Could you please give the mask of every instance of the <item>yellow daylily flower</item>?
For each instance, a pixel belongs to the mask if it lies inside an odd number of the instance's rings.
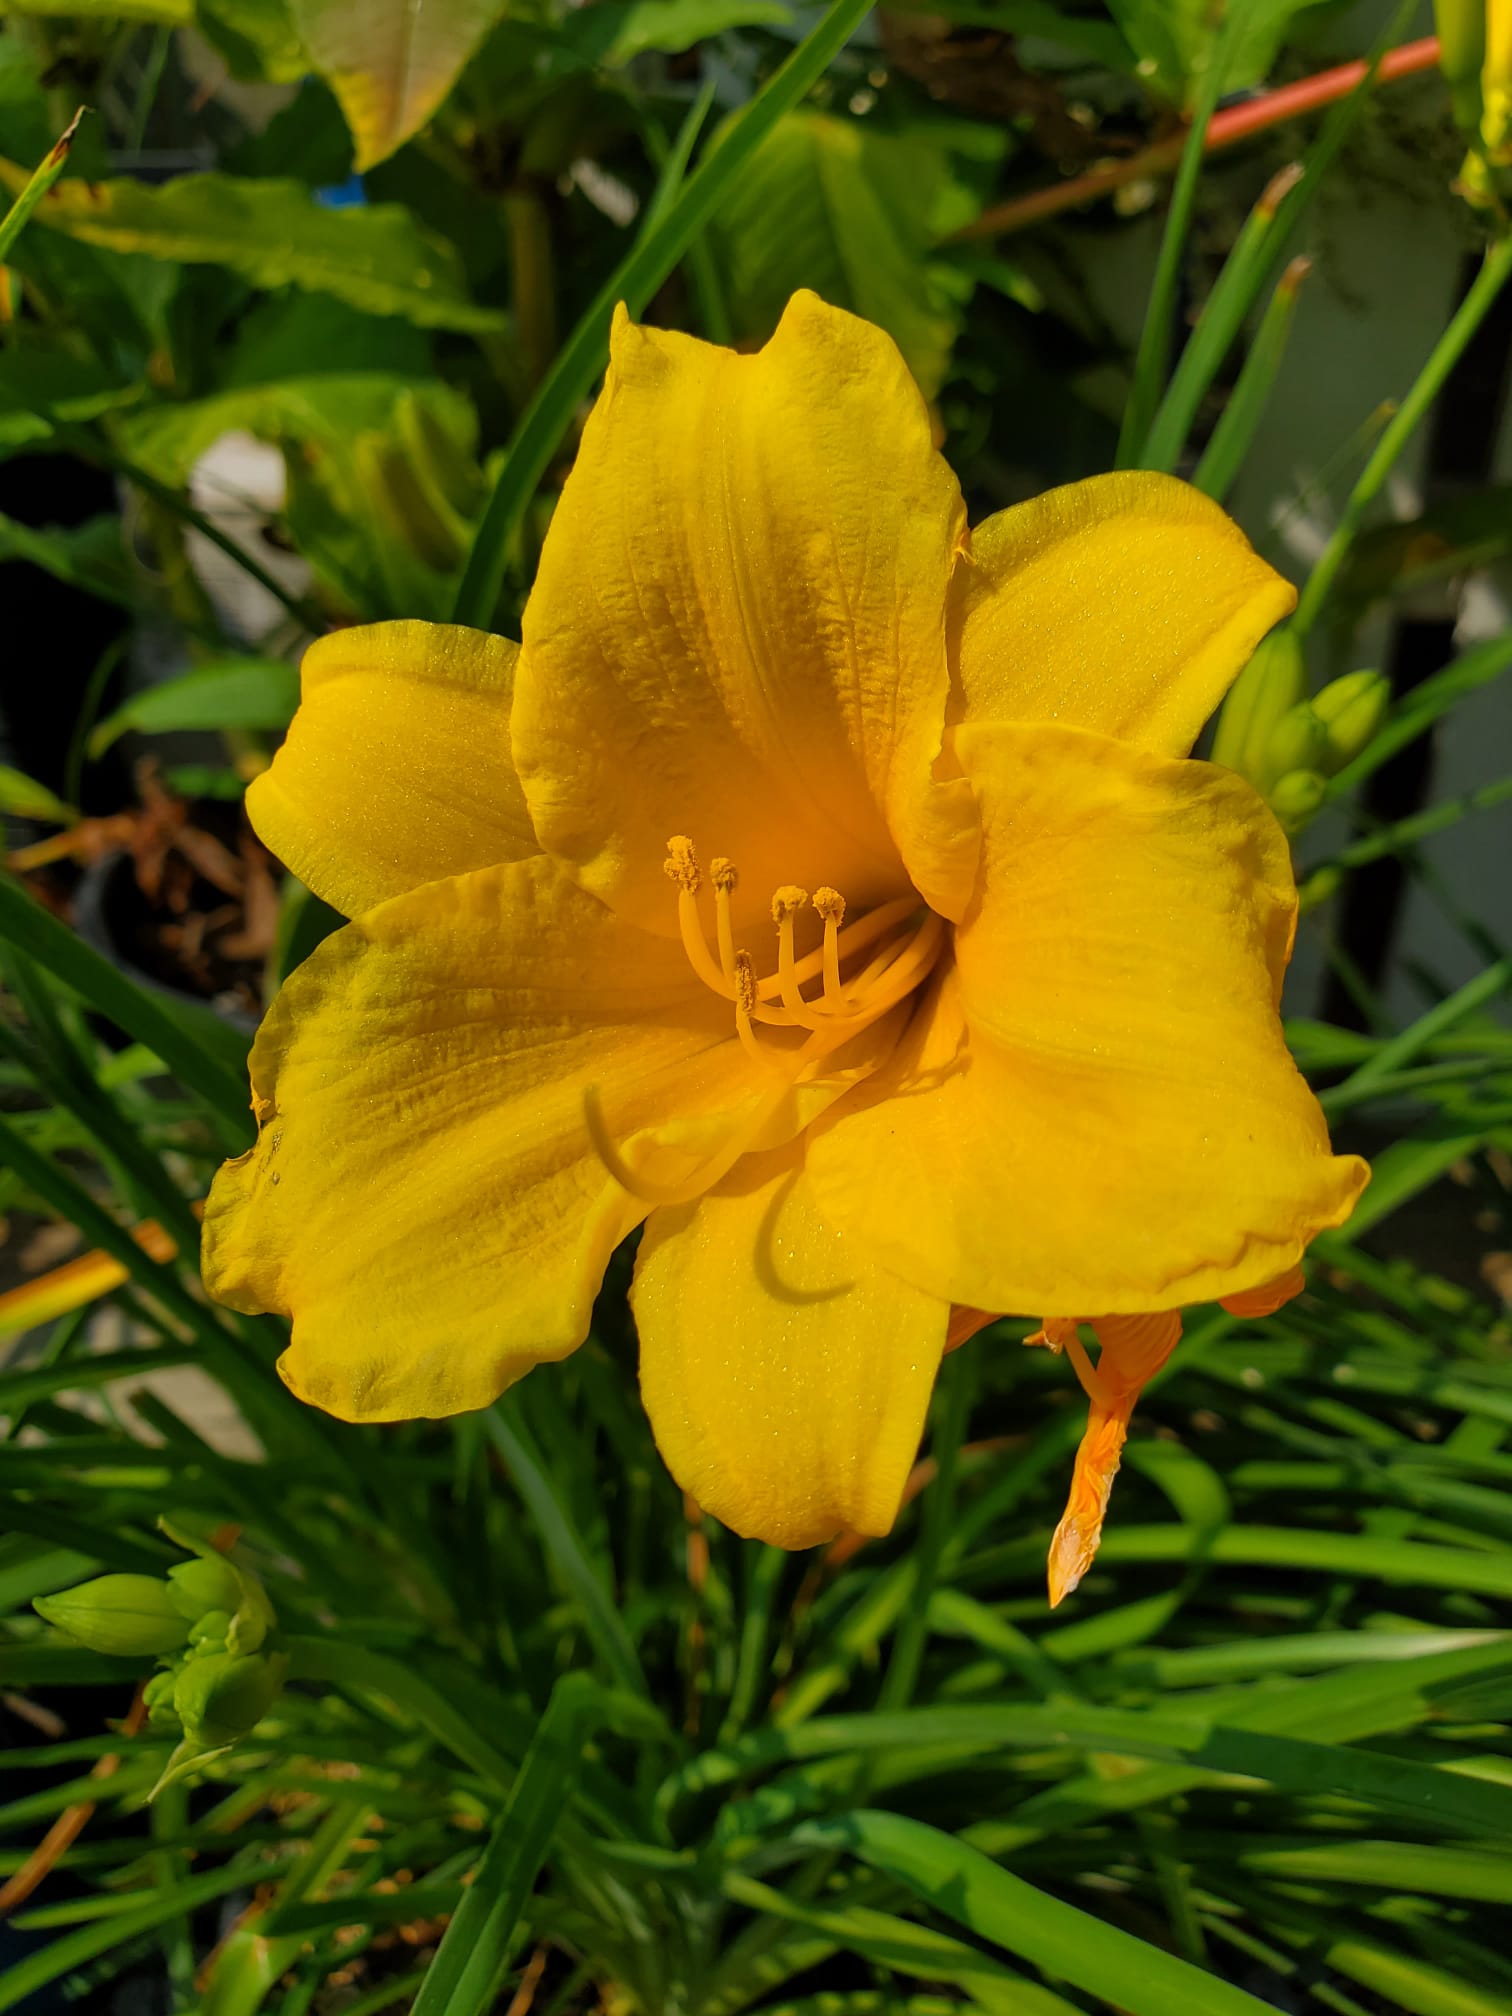
[[[644,1221],[633,1292],[644,1400],[668,1468],[704,1508],[740,1532],[793,1548],[893,1523],[956,1309],[1109,1321],[1252,1292],[1294,1267],[1316,1231],[1346,1218],[1367,1172],[1331,1154],[1323,1117],[1286,1051],[1276,1010],[1296,905],[1287,847],[1264,803],[1231,772],[1183,760],[1201,723],[1293,595],[1215,505],[1174,479],[1133,473],[1092,480],[997,515],[968,537],[962,500],[901,357],[884,334],[801,293],[764,351],[747,357],[616,318],[609,372],[551,526],[517,650],[502,639],[411,623],[344,632],[311,647],[290,738],[247,799],[253,824],[301,878],[353,918],[284,985],[251,1054],[258,1145],[217,1177],[206,1216],[206,1281],[221,1301],[294,1318],[282,1375],[299,1395],[347,1419],[383,1420],[481,1407],[532,1366],[578,1346],[612,1248]]]

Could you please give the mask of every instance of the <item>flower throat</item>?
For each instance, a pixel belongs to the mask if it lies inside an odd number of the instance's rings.
[[[710,944],[700,903],[705,879],[691,839],[677,835],[669,840],[664,870],[676,886],[681,943],[696,974],[713,992],[731,1004],[738,1040],[771,1086],[768,1094],[701,1168],[677,1185],[660,1184],[631,1167],[607,1131],[596,1087],[584,1095],[585,1119],[597,1153],[621,1186],[651,1205],[691,1201],[720,1179],[760,1136],[789,1091],[815,1074],[824,1060],[907,998],[929,974],[946,942],[946,924],[913,894],[879,906],[846,926],[846,899],[830,886],[812,893],[788,884],[774,891],[770,910],[778,932],[777,970],[759,977],[751,954],[735,945],[732,902],[739,876],[732,860],[713,857],[707,874],[714,893],[715,943]],[[795,954],[795,920],[811,904],[823,924],[823,944],[801,957]],[[763,1039],[758,1029],[805,1032],[799,1044]]]

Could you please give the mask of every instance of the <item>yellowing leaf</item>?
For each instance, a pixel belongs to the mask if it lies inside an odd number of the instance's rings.
[[[264,289],[288,285],[330,294],[371,315],[399,315],[419,326],[475,331],[500,329],[505,317],[468,299],[459,259],[450,245],[430,235],[399,205],[383,204],[340,210],[321,207],[301,182],[206,173],[181,176],[158,188],[125,179],[87,183],[80,179],[62,180],[38,203],[32,222],[90,244],[169,261],[225,266]],[[25,187],[27,171],[0,159],[0,190]]]
[[[418,130],[444,101],[468,58],[504,10],[505,0],[366,0],[358,7],[349,0],[293,0],[294,18],[312,60],[338,98],[356,145],[356,168],[362,172],[386,158]]]

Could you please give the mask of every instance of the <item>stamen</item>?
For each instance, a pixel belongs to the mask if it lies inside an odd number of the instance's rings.
[[[667,841],[668,857],[664,863],[664,873],[688,893],[696,895],[701,887],[702,877],[693,843],[687,836],[674,836]]]
[[[825,1002],[834,1012],[844,1008],[840,977],[839,932],[845,913],[845,899],[839,892],[828,886],[823,886],[815,891],[813,899],[815,909],[823,920],[824,932],[822,951]]]
[[[753,961],[746,951],[732,954],[732,974],[735,996],[735,1016],[737,1033],[742,1046],[755,1063],[765,1071],[781,1067],[765,1048],[752,1027],[752,1018],[757,1009],[757,985]]]
[[[726,857],[716,857],[711,861],[710,875],[715,891],[717,935],[720,963],[725,975],[733,982],[735,966],[731,897],[739,879],[734,863]]]
[[[916,913],[921,906],[917,897],[910,896],[892,901],[867,914],[845,930],[839,950],[842,959],[852,956]],[[823,953],[821,947],[795,963],[794,979],[801,984],[821,973]],[[763,1000],[776,999],[780,993],[779,980],[775,975],[760,981],[759,991]]]
[[[697,898],[703,880],[692,841],[685,836],[674,836],[667,842],[668,854],[663,870],[678,886],[678,913],[680,932],[685,952],[699,978],[716,993],[727,999],[733,998],[731,985],[710,951],[699,911]]]
[[[810,1004],[804,999],[795,971],[794,917],[809,905],[808,893],[794,885],[785,885],[775,890],[771,904],[771,912],[779,932],[778,983],[781,999],[790,1016],[804,1027],[819,1027],[819,1020]]]

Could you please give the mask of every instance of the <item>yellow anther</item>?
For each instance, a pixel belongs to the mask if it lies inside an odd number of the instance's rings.
[[[824,922],[838,927],[843,923],[846,907],[845,899],[839,892],[829,886],[822,886],[814,891],[812,899],[814,908]]]
[[[806,891],[794,885],[783,885],[774,892],[771,901],[771,913],[774,922],[781,925],[808,906],[810,899]]]
[[[667,841],[668,854],[663,871],[688,894],[696,896],[701,886],[702,877],[692,840],[685,836],[674,836]]]
[[[733,892],[738,882],[738,875],[734,862],[726,857],[714,857],[710,864],[710,879],[716,891],[723,893]]]
[[[757,1004],[757,984],[753,960],[746,951],[738,951],[734,957],[733,979],[737,1008],[747,1019],[754,1014]]]

